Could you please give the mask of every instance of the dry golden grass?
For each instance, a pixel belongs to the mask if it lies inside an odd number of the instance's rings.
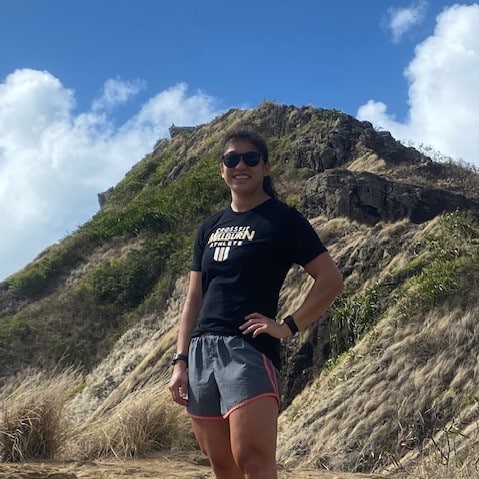
[[[194,449],[195,441],[189,422],[183,409],[172,402],[166,379],[147,385],[131,393],[109,410],[103,410],[101,415],[81,421],[72,415],[71,401],[76,389],[82,385],[80,375],[72,370],[51,373],[35,370],[28,370],[4,384],[0,396],[1,413],[0,422],[0,461],[13,462],[35,459],[73,459],[115,456],[119,458],[142,457],[152,452]]]
[[[387,165],[384,159],[380,157],[377,153],[372,153],[369,151],[364,154],[357,157],[353,162],[348,165],[348,170],[353,171],[357,171],[361,172],[366,171],[372,173],[380,174],[384,174],[387,170]]]
[[[78,425],[76,438],[70,445],[70,456],[75,457],[99,457],[111,455],[123,458],[143,456],[153,451],[185,449],[191,449],[195,443],[188,418],[181,407],[172,402],[166,383],[170,368],[170,359],[173,352],[177,331],[177,322],[185,296],[187,281],[184,277],[178,280],[174,291],[168,301],[165,313],[159,318],[147,317],[128,331],[117,343],[107,359],[86,377],[86,388],[71,402],[70,413]]]
[[[124,459],[128,458],[143,457],[151,453],[160,451],[191,450],[195,448],[195,440],[184,410],[173,403],[165,381],[161,381],[144,387],[130,394],[112,409],[79,427],[79,432],[72,445],[74,456],[91,459],[108,456],[113,456]]]
[[[403,302],[385,297],[380,320],[359,343],[331,365],[298,396],[280,417],[279,460],[287,466],[349,471],[393,472],[421,479],[479,478],[478,470],[479,372],[476,353],[479,348],[479,305],[476,291],[463,280],[465,289],[450,297],[442,306],[405,310]],[[331,252],[343,271],[348,271],[346,283],[352,294],[361,294],[366,288],[376,284],[386,288],[399,286],[397,272],[409,268],[412,257],[427,262],[419,256],[424,239],[440,232],[440,218],[422,225],[412,225],[405,221],[387,225],[364,226],[350,225],[339,219],[321,225],[319,220],[315,223],[320,233],[324,230],[335,242]],[[295,286],[289,280],[281,296],[293,302]],[[415,297],[413,282],[406,297]],[[362,273],[367,267],[367,279]]]
[[[0,461],[18,461],[34,458],[52,459],[60,455],[72,431],[65,413],[67,405],[72,396],[74,388],[80,384],[80,376],[76,371],[69,369],[53,374],[38,370],[29,369],[15,377],[11,378],[2,388],[0,394]]]
[[[460,419],[455,419],[430,439],[423,451],[413,451],[410,457],[403,458],[404,463],[410,462],[413,466],[408,468],[410,476],[425,479],[435,478],[440,479],[470,479],[479,477],[479,425],[478,420],[464,428]],[[477,408],[475,414],[477,419]]]
[[[458,454],[445,463],[436,460],[441,443],[438,438],[442,433],[443,441],[454,436],[456,451],[471,451],[477,444],[479,414],[477,392],[477,382],[479,375],[476,352],[479,346],[479,310],[477,306],[465,316],[460,310],[449,313],[440,310],[430,311],[423,323],[419,318],[406,324],[398,324],[393,317],[386,319],[385,324],[367,337],[333,368],[327,371],[298,397],[280,418],[279,457],[286,465],[357,471],[416,471],[436,463],[438,473],[442,469],[443,475],[426,475],[424,471],[416,477],[426,478],[453,477],[450,473],[451,468],[472,467],[478,455],[462,457]],[[457,422],[460,427],[446,435]]]
[[[110,410],[126,398],[131,393],[151,381],[151,379],[161,377],[170,370],[170,361],[175,348],[178,320],[186,293],[187,283],[187,277],[180,277],[176,283],[176,287],[167,302],[166,310],[159,318],[151,314],[127,331],[116,343],[109,355],[90,373],[85,378],[86,386],[82,393],[75,398],[71,407],[76,417],[82,420],[101,416],[103,411]]]

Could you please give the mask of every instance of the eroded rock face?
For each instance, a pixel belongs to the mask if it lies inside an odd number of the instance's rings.
[[[344,169],[333,169],[314,176],[306,181],[304,195],[302,199],[302,208],[309,218],[324,214],[329,217],[345,216],[357,221],[369,224],[375,224],[379,221],[391,222],[406,218],[415,223],[421,223],[427,221],[444,212],[479,209],[479,203],[472,199],[445,190],[395,182],[368,172],[354,172]]]

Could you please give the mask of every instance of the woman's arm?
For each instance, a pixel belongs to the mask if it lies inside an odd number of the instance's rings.
[[[187,356],[190,341],[202,303],[202,279],[201,272],[191,271],[189,281],[187,296],[185,301],[180,319],[179,329],[176,352]],[[182,405],[187,405],[187,399],[188,382],[187,373],[187,364],[183,361],[177,361],[173,368],[173,370],[169,385],[170,390],[174,401]]]
[[[314,278],[314,282],[302,304],[292,315],[297,326],[300,330],[305,328],[323,315],[333,302],[336,297],[343,289],[343,281],[342,276],[328,252],[324,252],[305,265],[304,269]]]
[[[343,288],[343,283],[342,276],[328,252],[324,252],[316,257],[305,265],[304,269],[314,278],[314,282],[309,291],[304,301],[296,311],[291,313],[297,326],[300,330],[305,328],[323,315]],[[259,313],[256,312],[245,317],[246,321],[241,327],[244,334],[252,333],[254,338],[263,333],[267,333],[276,338],[285,338],[293,334],[285,323],[280,323]]]

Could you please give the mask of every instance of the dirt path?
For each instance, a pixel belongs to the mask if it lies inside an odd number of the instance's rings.
[[[204,458],[198,452],[186,455],[178,456],[164,456],[147,459],[131,460],[124,461],[112,459],[108,460],[59,462],[53,461],[17,463],[0,463],[0,479],[142,479],[146,478],[161,479],[214,479],[214,475]],[[372,474],[359,474],[327,472],[314,470],[292,470],[280,468],[278,475],[279,479],[370,479],[391,478],[391,476]]]

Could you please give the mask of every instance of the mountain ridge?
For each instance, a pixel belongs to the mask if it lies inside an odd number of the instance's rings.
[[[157,377],[168,374],[179,313],[184,295],[193,236],[199,221],[227,203],[229,194],[219,175],[219,144],[226,129],[241,125],[251,125],[266,137],[272,161],[272,174],[281,197],[304,213],[312,222],[345,276],[346,290],[328,313],[300,335],[283,345],[283,411],[280,422],[279,457],[288,463],[353,471],[379,471],[393,466],[395,461],[411,462],[411,450],[424,449],[454,418],[467,418],[467,428],[478,418],[472,390],[478,386],[478,372],[462,352],[461,374],[472,378],[461,383],[468,407],[448,394],[450,383],[424,371],[435,396],[420,388],[409,390],[411,407],[404,407],[405,396],[389,402],[384,399],[403,389],[394,380],[385,381],[380,371],[398,371],[398,364],[410,354],[421,368],[425,359],[448,363],[461,342],[477,348],[477,291],[479,175],[475,169],[452,162],[437,163],[411,147],[403,146],[389,134],[335,110],[288,106],[265,102],[257,108],[243,111],[235,109],[170,140],[163,139],[110,190],[98,214],[60,243],[45,250],[38,258],[0,285],[0,377],[7,377],[32,364],[45,368],[76,364],[85,371],[85,390],[74,400],[77,414],[87,420],[102,414]],[[294,309],[307,290],[309,279],[297,268],[291,268],[281,295],[280,314]],[[368,422],[367,414],[354,417],[346,410],[361,411],[361,400],[369,404],[370,411],[381,410],[381,401],[373,398],[382,398],[389,408]],[[430,352],[421,339],[421,326],[427,323],[428,334],[436,340]],[[450,346],[436,338],[436,329],[456,337]],[[434,422],[434,416],[445,404],[450,409]],[[450,332],[444,324],[446,317],[456,318]],[[408,331],[410,344],[402,337],[401,327]],[[321,418],[334,418],[334,430]],[[312,406],[309,411],[297,406],[302,402]],[[370,373],[370,379],[356,372],[362,369]],[[407,367],[408,379],[418,373]],[[421,426],[419,413],[430,422]],[[389,418],[388,430],[380,421]],[[375,372],[373,365],[384,364]]]

